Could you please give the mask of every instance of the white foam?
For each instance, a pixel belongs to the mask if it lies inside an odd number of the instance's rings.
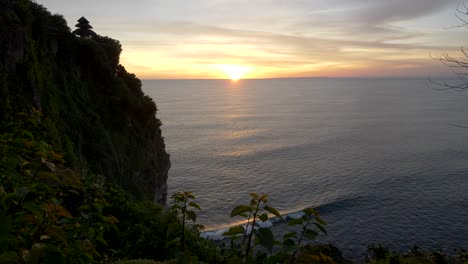
[[[300,211],[298,212],[296,212],[288,214],[284,217],[287,220],[292,219],[296,219],[300,218],[305,215],[304,212]]]

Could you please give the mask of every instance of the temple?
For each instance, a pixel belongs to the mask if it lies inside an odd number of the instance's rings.
[[[90,23],[84,16],[77,20],[78,24],[74,25],[78,28],[72,32],[74,33],[74,34],[81,37],[85,38],[89,38],[93,37],[97,35],[93,30],[90,29],[94,28],[88,23]]]

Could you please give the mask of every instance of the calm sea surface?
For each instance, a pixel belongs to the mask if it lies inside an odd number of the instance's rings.
[[[170,194],[179,191],[193,191],[203,209],[198,221],[209,229],[224,227],[238,220],[228,217],[233,206],[248,202],[248,194],[252,192],[268,193],[271,204],[285,213],[294,212],[309,206],[317,207],[328,222],[329,236],[323,240],[332,242],[344,250],[346,255],[363,255],[370,243],[381,243],[395,249],[404,249],[416,244],[423,247],[449,250],[460,247],[468,248],[468,128],[460,128],[453,125],[468,126],[468,93],[436,90],[424,80],[365,79],[273,79],[269,80],[243,80],[237,83],[223,80],[143,80],[144,91],[157,102],[159,118],[163,121],[163,134],[172,163],[168,182]]]

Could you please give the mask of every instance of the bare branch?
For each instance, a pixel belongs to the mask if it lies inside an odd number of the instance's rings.
[[[464,126],[453,124],[449,124],[447,125],[453,126],[459,128],[468,128],[468,126]]]
[[[456,10],[454,16],[458,19],[463,23],[459,25],[454,25],[447,27],[443,28],[446,29],[451,29],[455,28],[468,27],[468,20],[467,20],[460,15],[467,16],[468,14],[468,7],[466,1],[462,1],[463,9],[462,8],[460,2],[459,2]]]

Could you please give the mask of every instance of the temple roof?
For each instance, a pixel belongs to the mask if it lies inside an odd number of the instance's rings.
[[[90,22],[83,16],[78,20],[77,21],[81,23],[86,23],[87,24]]]
[[[93,27],[91,25],[82,23],[79,23],[74,26],[80,28],[85,29],[92,29]]]

